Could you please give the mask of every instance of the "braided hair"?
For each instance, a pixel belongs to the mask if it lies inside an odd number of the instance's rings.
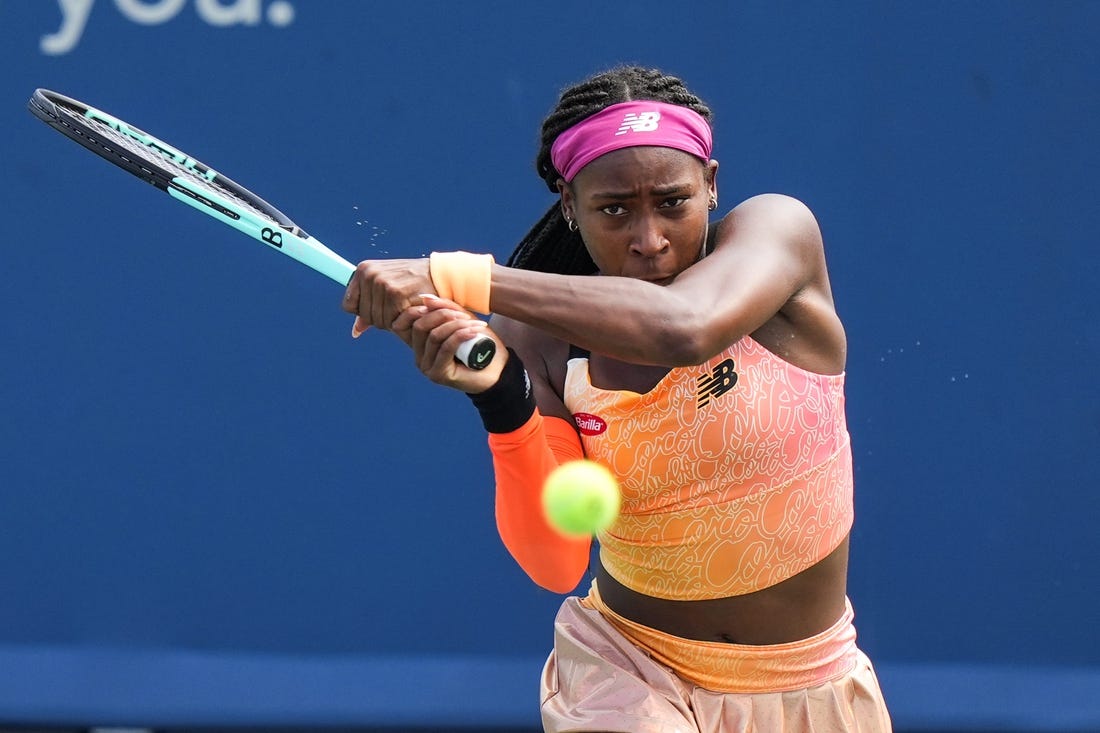
[[[667,75],[658,70],[632,66],[622,66],[598,74],[563,91],[555,108],[542,123],[541,144],[536,160],[536,170],[551,192],[557,193],[557,182],[562,176],[554,167],[550,155],[551,147],[559,134],[586,118],[612,105],[632,100],[650,100],[679,105],[692,109],[710,123],[713,114],[703,101],[688,90],[679,78]],[[570,232],[559,203],[555,203],[531,229],[514,250],[506,264],[515,268],[562,274],[593,274],[598,270],[588,253],[579,232]]]

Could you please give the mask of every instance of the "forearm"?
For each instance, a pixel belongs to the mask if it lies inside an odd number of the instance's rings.
[[[699,342],[698,313],[692,301],[672,286],[661,286],[631,278],[591,276],[562,276],[494,265],[492,269],[491,305],[493,312],[527,324],[567,342],[631,363],[676,366],[697,363],[706,347]]]
[[[488,444],[492,454],[496,491],[496,522],[501,539],[514,559],[537,584],[551,591],[563,593],[575,588],[587,567],[590,542],[587,538],[580,540],[564,536],[550,526],[544,514],[542,503],[542,489],[547,477],[560,463],[583,457],[583,448],[573,423],[562,418],[542,416],[534,402],[534,386],[538,381],[538,373],[533,381],[517,354],[510,349],[505,364],[496,383],[487,390],[469,395],[488,433]]]
[[[553,592],[566,593],[575,588],[583,576],[588,564],[590,539],[567,538],[551,527],[545,517],[541,500],[542,488],[548,475],[562,462],[583,457],[583,450],[572,426],[559,418],[543,417],[536,411],[522,427],[508,433],[490,433],[489,440],[496,482],[496,522],[501,539],[511,555],[535,583]]]

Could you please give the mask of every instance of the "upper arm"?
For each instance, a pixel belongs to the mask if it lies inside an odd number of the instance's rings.
[[[681,272],[670,284],[660,285],[626,277],[563,276],[496,266],[493,277],[494,327],[503,314],[515,321],[500,320],[501,328],[515,335],[514,341],[531,371],[539,360],[548,384],[558,386],[559,401],[564,380],[557,377],[551,353],[563,372],[570,342],[629,363],[673,367],[700,364],[748,334],[752,334],[781,312],[789,314],[794,303],[816,300],[799,296],[808,288],[818,287],[825,294],[828,289],[820,231],[815,218],[804,204],[788,196],[767,194],[747,199],[710,228],[711,253]]]
[[[569,348],[568,344],[526,324],[500,315],[492,315],[490,323],[497,336],[521,358],[530,380],[533,393],[540,412],[543,416],[557,416],[572,422],[572,417],[563,402],[564,377]]]
[[[691,303],[678,320],[681,337],[686,342],[684,361],[704,361],[738,339],[757,330],[778,313],[804,288],[816,280],[823,262],[821,235],[815,218],[805,205],[793,198],[774,194],[766,194],[749,199],[735,208],[716,224],[712,253],[682,274],[668,288]]]

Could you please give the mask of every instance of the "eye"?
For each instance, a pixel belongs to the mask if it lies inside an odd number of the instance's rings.
[[[620,216],[626,213],[626,209],[620,204],[611,204],[600,209],[602,212],[611,216]]]
[[[690,197],[684,196],[677,197],[672,197],[664,200],[660,205],[661,208],[672,208],[681,206],[688,201]]]

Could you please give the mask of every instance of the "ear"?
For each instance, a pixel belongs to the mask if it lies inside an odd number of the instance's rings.
[[[717,182],[717,173],[719,165],[718,161],[712,159],[707,162],[705,176],[711,198],[717,199],[718,195]]]
[[[571,186],[560,177],[557,182],[557,188],[561,198],[560,204],[563,216],[567,221],[571,220],[575,220],[575,198]]]

